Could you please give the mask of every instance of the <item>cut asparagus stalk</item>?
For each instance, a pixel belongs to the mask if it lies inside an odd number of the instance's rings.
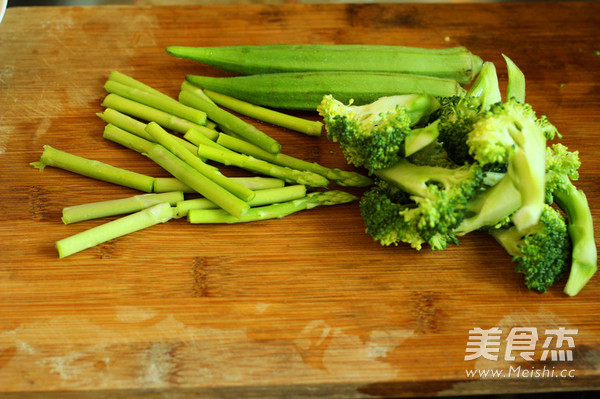
[[[112,166],[102,162],[85,158],[56,149],[46,144],[39,162],[33,162],[31,165],[41,170],[46,166],[51,166],[59,168],[88,177],[136,189],[142,191],[152,193],[155,178],[135,172]]]
[[[323,128],[323,123],[319,121],[314,121],[297,117],[253,104],[219,93],[205,89],[204,93],[217,104],[243,115],[278,126],[284,127],[311,136],[320,136]],[[197,90],[203,91],[199,87]],[[192,87],[192,84],[186,81]]]
[[[252,208],[241,218],[235,218],[219,209],[193,209],[188,212],[188,221],[193,224],[208,223],[232,223],[249,222],[277,218],[281,218],[302,210],[312,209],[318,206],[342,204],[356,200],[356,196],[342,191],[311,192],[302,198],[281,203]]]
[[[303,184],[312,187],[326,187],[329,181],[324,177],[318,174],[311,172],[298,170],[273,164],[247,155],[241,154],[228,150],[221,150],[209,146],[201,145],[198,148],[198,155],[203,158],[207,159],[227,165],[232,165],[246,170],[282,179],[290,183]]]
[[[148,122],[153,121],[166,128],[182,134],[185,134],[190,128],[194,128],[200,131],[208,137],[215,140],[218,134],[216,130],[205,127],[162,111],[128,99],[110,92],[104,99],[101,105],[105,107],[114,109],[120,112]]]
[[[284,202],[302,198],[306,195],[306,186],[302,185],[291,185],[282,187],[259,190],[256,191],[253,199],[248,203],[252,207],[261,206],[271,204]],[[176,204],[177,212],[179,217],[185,217],[191,209],[218,209],[218,206],[211,201],[205,198],[197,198],[193,199],[180,201]]]
[[[246,202],[251,200],[254,195],[253,191],[223,175],[219,170],[203,162],[196,154],[189,151],[185,146],[178,142],[175,136],[171,135],[154,122],[150,122],[145,129],[158,143],[162,145],[168,150],[189,165],[222,187]]]
[[[200,96],[189,90],[182,90],[179,95],[179,101],[186,105],[199,109],[207,113],[208,117],[219,125],[227,128],[233,131],[247,140],[269,152],[276,153],[281,150],[281,145],[275,140],[257,128],[225,110],[210,102],[205,100]]]
[[[147,152],[154,143],[151,141],[142,138],[136,135],[130,133],[120,128],[109,123],[105,127],[103,134],[103,138],[112,141],[132,150],[142,154]]]
[[[258,176],[253,176],[249,177],[230,177],[230,179],[235,181],[254,191],[271,188],[282,187],[286,184],[283,180],[275,178]],[[157,177],[154,186],[154,192],[158,193],[174,191],[181,191],[185,193],[196,193],[196,191],[187,186],[177,179],[176,178],[162,177]]]
[[[358,173],[325,167],[317,163],[305,161],[282,153],[274,154],[269,153],[252,144],[226,134],[220,133],[216,143],[234,151],[281,166],[299,170],[312,172],[323,176],[332,181],[342,186],[365,187],[373,184],[371,179]]]
[[[175,214],[171,206],[167,203],[161,203],[123,217],[106,223],[60,240],[55,243],[56,248],[60,258],[64,258],[78,252],[97,245],[107,241],[157,224],[166,222],[172,218]]]
[[[67,207],[63,208],[62,215],[62,220],[64,224],[70,224],[92,219],[133,213],[152,206],[162,203],[168,203],[173,206],[180,202],[184,201],[184,195],[180,190],[175,192],[142,194],[130,197],[84,204]]]
[[[147,156],[162,167],[176,178],[200,194],[214,202],[223,209],[236,217],[242,216],[250,208],[247,202],[240,199],[233,194],[204,175],[159,144],[156,144],[148,151]]]

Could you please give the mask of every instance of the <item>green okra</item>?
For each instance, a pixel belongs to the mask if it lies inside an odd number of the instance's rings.
[[[152,193],[155,178],[142,174],[113,166],[96,160],[89,159],[56,149],[46,144],[39,162],[34,162],[30,164],[42,171],[46,165],[59,168],[88,177],[136,189],[145,192]]]
[[[173,206],[180,202],[184,201],[184,197],[183,192],[179,191],[174,192],[142,194],[130,197],[76,205],[63,208],[61,221],[65,224],[70,224],[88,220],[131,213],[162,203],[168,203]]]
[[[137,212],[106,223],[57,241],[55,245],[60,258],[64,258],[73,254],[110,240],[157,224],[166,222],[175,216],[175,212],[169,203],[160,203]]]
[[[261,106],[278,109],[316,110],[325,95],[330,94],[343,103],[348,103],[353,100],[354,104],[361,105],[371,103],[382,97],[403,94],[416,94],[423,93],[438,97],[464,96],[465,90],[456,80],[419,75],[377,72],[288,72],[280,73],[227,77],[211,77],[195,75],[189,75],[185,78],[191,83],[204,89],[220,93]]]
[[[165,49],[167,53],[174,56],[193,60],[239,74],[250,75],[286,72],[327,71],[333,72],[346,71],[400,73],[431,76],[455,80],[462,84],[469,84],[481,69],[482,59],[462,46],[438,49],[390,45],[324,44],[281,44],[279,45],[252,45],[209,47],[170,46]]]

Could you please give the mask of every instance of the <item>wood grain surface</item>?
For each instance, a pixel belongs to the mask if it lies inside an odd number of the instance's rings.
[[[599,277],[595,278],[576,298],[563,295],[564,279],[544,295],[527,291],[508,256],[488,235],[475,233],[443,252],[415,251],[403,245],[383,248],[365,234],[356,203],[315,210],[256,224],[199,226],[177,220],[123,237],[59,261],[53,242],[103,222],[92,221],[66,226],[60,222],[61,207],[134,195],[133,190],[93,181],[51,167],[40,173],[28,164],[39,159],[43,144],[153,176],[166,175],[149,160],[102,138],[103,122],[95,115],[105,94],[102,87],[110,72],[117,69],[175,97],[186,73],[224,75],[221,71],[164,54],[167,45],[221,45],[291,43],[361,43],[435,47],[464,45],[483,58],[496,63],[502,86],[507,80],[501,53],[509,55],[527,76],[528,101],[560,129],[565,146],[579,151],[583,164],[578,185],[587,192],[594,218],[598,220],[600,149],[600,2],[533,3],[243,6],[9,8],[0,27],[0,397],[86,398],[107,397],[237,398],[242,397],[398,397],[600,389]],[[257,124],[282,143],[285,153],[333,167],[346,167],[338,147],[326,140]],[[502,330],[498,360],[464,360],[471,331],[476,328]],[[541,360],[547,329],[575,329],[571,361]],[[506,358],[509,332],[534,328],[539,334],[532,361]],[[570,375],[532,377],[519,370],[567,370]],[[467,370],[502,370],[504,376],[468,377]]]

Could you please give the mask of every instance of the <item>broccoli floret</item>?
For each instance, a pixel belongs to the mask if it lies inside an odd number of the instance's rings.
[[[560,212],[549,205],[545,204],[539,221],[524,232],[513,225],[491,231],[492,236],[500,243],[516,264],[515,270],[524,275],[525,286],[529,289],[544,292],[563,276],[568,269],[571,256],[571,243],[567,230],[567,225],[565,219]]]
[[[412,128],[425,123],[429,118],[430,114],[439,107],[439,101],[431,95],[423,94],[382,97],[372,103],[360,106],[346,105],[337,100],[330,95],[325,95],[317,110],[324,120],[328,138],[333,141],[338,142],[348,163],[356,166],[363,167],[371,171],[392,166],[405,156],[405,139],[412,133]]]
[[[413,248],[422,249],[422,244],[427,243],[435,250],[444,250],[448,243],[457,243],[458,241],[453,231],[463,220],[467,203],[482,188],[483,174],[478,164],[465,165],[452,169],[438,166],[414,165],[405,159],[391,167],[375,171],[375,175],[379,180],[378,184],[364,195],[360,202],[361,214],[366,226],[366,232],[383,245],[397,244],[401,242],[409,243]]]

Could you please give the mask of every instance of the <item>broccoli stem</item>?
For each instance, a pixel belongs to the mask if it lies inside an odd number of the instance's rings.
[[[506,99],[508,100],[512,98],[522,103],[526,102],[525,101],[525,94],[526,88],[525,78],[523,73],[513,61],[508,57],[506,55],[502,54],[506,62],[508,75],[507,94]]]
[[[234,218],[221,210],[203,209],[190,210],[188,214],[188,221],[193,224],[206,223],[232,223],[249,222],[284,217],[296,212],[303,210],[311,209],[318,206],[342,204],[356,200],[358,198],[352,194],[340,191],[311,192],[302,198],[281,203],[252,208],[241,218]]]
[[[502,100],[498,82],[497,73],[495,66],[492,62],[484,62],[480,71],[477,77],[467,92],[464,96],[465,99],[472,97],[476,97],[480,99],[481,108],[486,109],[492,104],[499,102]]]
[[[157,109],[123,97],[113,93],[109,93],[104,99],[101,105],[107,108],[111,108],[123,113],[149,122],[153,121],[167,129],[183,134],[191,128],[196,128],[211,139],[216,140],[218,133],[214,130],[178,117]]]
[[[320,136],[323,128],[323,123],[319,121],[315,121],[304,119],[256,105],[223,94],[208,90],[204,90],[205,94],[213,100],[217,104],[246,116],[278,126],[283,127],[312,136]],[[192,86],[190,82],[185,82],[185,84]]]
[[[277,165],[246,155],[237,153],[230,150],[222,150],[204,145],[198,145],[198,156],[227,165],[231,165],[253,172],[282,179],[289,183],[303,184],[312,187],[326,187],[329,181],[324,177],[316,173],[294,169]]]
[[[554,193],[554,197],[557,204],[567,215],[567,224],[568,232],[572,242],[573,249],[571,270],[565,286],[564,291],[568,296],[576,296],[597,271],[597,250],[594,237],[593,219],[585,193],[581,190],[577,189],[575,185],[565,178],[565,183]]]
[[[230,177],[230,179],[254,191],[271,188],[282,187],[286,184],[284,181],[280,179],[260,176],[252,176],[248,177]],[[185,193],[196,193],[196,191],[187,186],[176,178],[170,177],[160,177],[155,179],[154,188],[154,193],[160,193],[174,191],[181,191]]]
[[[281,150],[281,145],[275,140],[257,128],[214,104],[204,99],[190,90],[183,88],[179,95],[179,100],[184,104],[201,110],[207,113],[208,117],[219,125],[223,126],[235,132],[247,140],[269,152],[276,153]]]
[[[154,144],[148,152],[147,156],[170,173],[176,178],[200,194],[214,202],[220,207],[236,217],[242,216],[249,208],[248,204],[221,186],[210,179],[166,149],[165,147],[159,144]]]
[[[130,213],[136,212],[149,207],[162,203],[168,203],[173,206],[184,200],[183,192],[179,191],[156,194],[154,193],[138,195],[130,197],[84,204],[62,208],[62,220],[64,224],[70,224],[93,219]]]
[[[135,172],[112,166],[102,162],[85,158],[56,149],[46,144],[39,162],[34,162],[30,164],[42,171],[46,165],[59,168],[88,177],[136,189],[145,192],[152,193],[155,178]]]
[[[414,128],[406,137],[404,143],[404,156],[408,157],[426,147],[438,139],[439,133],[438,127],[439,123],[439,119],[422,128]]]
[[[161,223],[167,222],[174,216],[174,212],[171,206],[167,203],[161,203],[123,217],[106,223],[60,240],[55,243],[56,248],[60,258],[64,258],[78,252],[115,238]]]
[[[306,186],[302,185],[292,185],[288,186],[258,190],[257,190],[253,199],[248,203],[252,207],[263,206],[265,205],[284,202],[302,198],[306,195]],[[194,199],[181,201],[176,204],[177,212],[179,217],[187,216],[188,212],[193,209],[217,209],[217,205],[205,198],[196,198]]]
[[[151,107],[200,125],[205,125],[207,118],[206,113],[202,111],[185,105],[173,99],[172,101],[162,96],[159,96],[143,90],[128,86],[112,80],[108,80],[103,87],[108,93],[112,93],[131,100]]]
[[[239,198],[246,202],[252,199],[254,195],[253,191],[223,175],[218,169],[205,163],[195,154],[191,152],[183,145],[178,141],[176,137],[167,132],[155,122],[151,122],[147,125],[146,130],[155,140],[155,141],[163,146],[169,151],[202,174]]]
[[[373,180],[358,173],[328,168],[321,165],[315,162],[308,162],[282,153],[274,154],[268,152],[252,144],[226,134],[220,133],[217,140],[217,144],[234,151],[274,164],[281,166],[299,170],[312,172],[320,175],[343,186],[364,187],[371,185]]]

